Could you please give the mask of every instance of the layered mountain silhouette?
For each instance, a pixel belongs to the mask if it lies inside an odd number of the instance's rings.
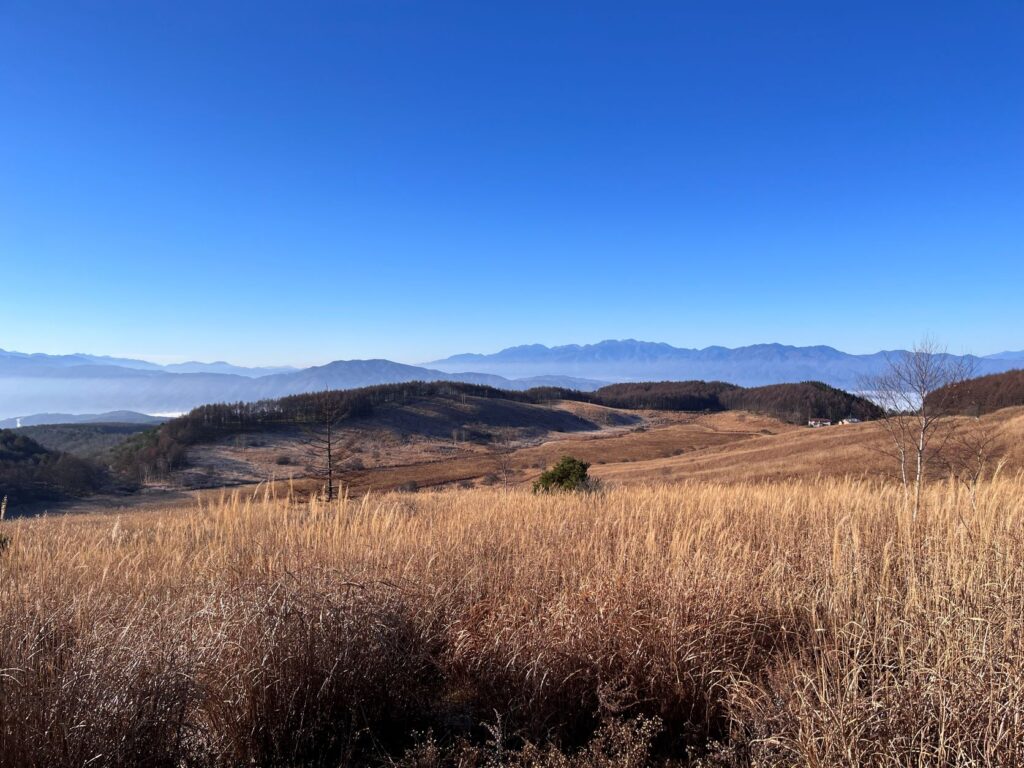
[[[746,386],[817,380],[846,389],[856,389],[863,377],[877,374],[885,368],[889,359],[903,351],[884,351],[863,355],[848,354],[828,346],[797,347],[779,344],[761,344],[736,348],[713,346],[702,349],[677,348],[668,344],[628,340],[608,340],[596,344],[547,347],[539,344],[512,347],[493,354],[463,354],[427,363],[430,367],[445,371],[466,369],[509,377],[535,376],[542,373],[616,381],[661,380],[719,380]],[[1024,365],[1024,352],[1005,352],[986,357],[971,357],[978,375],[1001,372]]]
[[[207,363],[192,361],[182,363],[163,365],[139,359],[111,357],[79,353],[64,355],[51,355],[40,353],[22,353],[0,349],[0,376],[4,370],[17,368],[28,370],[38,367],[46,368],[61,367],[76,367],[85,365],[112,366],[131,369],[177,373],[217,373],[256,377],[272,374],[296,371],[292,366],[267,367],[248,367],[238,366],[222,361]]]
[[[540,386],[555,386],[589,391],[611,382],[703,379],[724,381],[745,386],[816,380],[846,389],[857,389],[862,378],[880,372],[895,351],[854,356],[827,346],[800,347],[766,344],[735,348],[684,349],[661,343],[626,340],[552,347],[533,345],[513,347],[494,354],[462,354],[417,367],[382,359],[338,361],[310,368],[247,368],[223,362],[162,365],[140,360],[83,354],[51,355],[0,351],[0,420],[35,414],[85,414],[124,410],[152,414],[179,413],[205,403],[251,401],[326,389],[346,389],[386,383],[449,380],[519,390]],[[977,376],[1024,367],[1024,352],[1007,352],[972,359]]]
[[[521,390],[539,386],[554,386],[591,390],[608,383],[561,376],[541,376],[512,380],[498,375],[468,372],[447,372],[380,359],[337,361],[321,366],[255,374],[259,369],[243,369],[224,363],[204,364],[192,363],[181,366],[161,366],[136,360],[82,355],[51,356],[0,351],[0,420],[20,417],[22,425],[31,422],[30,415],[51,413],[76,414],[116,411],[134,411],[151,414],[179,413],[206,403],[252,401],[327,389],[347,389],[387,383],[447,380],[489,385],[506,389]],[[223,367],[246,372],[211,372],[210,367]]]

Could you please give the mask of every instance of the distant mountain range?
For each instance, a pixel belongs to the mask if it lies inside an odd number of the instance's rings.
[[[857,389],[860,378],[880,372],[893,351],[854,356],[826,346],[800,347],[766,344],[735,348],[684,349],[661,343],[626,340],[554,347],[531,345],[510,348],[494,354],[462,354],[416,367],[381,359],[338,361],[302,370],[288,367],[246,368],[224,362],[160,365],[141,360],[81,354],[51,355],[0,351],[0,420],[35,414],[87,414],[123,411],[157,414],[182,412],[204,403],[250,401],[325,389],[342,389],[415,380],[451,380],[519,390],[539,386],[554,386],[591,391],[611,382],[702,379],[724,381],[745,386],[817,380],[846,389]],[[978,375],[997,373],[1024,366],[1024,350],[972,358]]]
[[[237,366],[221,361],[206,363],[192,361],[176,364],[162,365],[138,359],[101,356],[80,353],[65,355],[49,355],[41,353],[21,353],[0,349],[0,366],[4,362],[13,367],[19,360],[26,370],[37,365],[48,367],[74,367],[86,365],[113,366],[131,369],[177,373],[218,373],[254,377],[296,371],[292,366],[268,367],[247,367]]]
[[[161,366],[137,360],[80,354],[57,356],[0,351],[0,419],[22,418],[22,425],[28,425],[28,414],[44,415],[93,413],[120,410],[154,414],[183,412],[205,403],[251,401],[326,389],[344,389],[417,380],[452,380],[520,390],[538,386],[553,386],[592,390],[606,383],[570,377],[545,375],[514,380],[498,375],[468,372],[447,372],[381,360],[336,361],[326,365],[303,369],[285,368],[242,368],[225,363],[187,363],[174,366]]]
[[[432,368],[444,371],[467,369],[497,375],[519,377],[543,374],[582,377],[611,381],[700,380],[718,380],[746,386],[817,380],[845,389],[856,389],[863,377],[877,374],[886,367],[888,358],[902,351],[884,351],[863,355],[849,354],[827,346],[796,347],[779,344],[763,344],[734,348],[715,346],[699,349],[678,348],[667,344],[628,340],[609,340],[594,344],[549,347],[537,344],[508,348],[494,354],[462,354],[429,363]],[[985,357],[971,357],[978,375],[1001,372],[1024,365],[1024,352],[1005,352]]]
[[[1008,351],[987,356],[986,359],[995,360],[1000,360],[1024,362],[1024,351],[1012,352]]]

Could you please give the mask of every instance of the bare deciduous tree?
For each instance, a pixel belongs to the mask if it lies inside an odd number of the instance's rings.
[[[497,464],[499,477],[501,478],[504,490],[508,491],[510,482],[515,471],[513,466],[512,455],[514,447],[511,437],[507,434],[503,434],[497,444],[495,456]]]
[[[951,476],[968,489],[972,509],[977,509],[977,493],[979,485],[986,477],[993,478],[999,474],[1005,463],[1005,458],[1000,456],[1001,447],[997,432],[992,423],[983,421],[979,418],[974,418],[954,431],[947,447],[945,460]]]
[[[304,442],[308,458],[307,470],[309,474],[323,482],[323,491],[326,501],[333,501],[337,495],[336,479],[339,465],[342,460],[342,434],[339,427],[345,411],[338,399],[331,396],[329,392],[317,393],[311,412],[311,420],[305,425],[306,437]]]
[[[913,487],[913,516],[920,514],[922,485],[931,464],[955,431],[951,418],[954,412],[953,391],[957,385],[972,377],[974,370],[972,357],[950,355],[932,340],[926,338],[910,350],[890,357],[885,372],[861,383],[862,389],[884,409],[882,423],[890,439],[893,454],[898,463],[900,477],[908,495]]]

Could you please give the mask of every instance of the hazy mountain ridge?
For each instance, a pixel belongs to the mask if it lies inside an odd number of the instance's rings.
[[[222,361],[207,363],[195,361],[189,361],[182,363],[162,365],[163,370],[175,373],[213,373],[232,374],[253,377],[257,377],[292,372],[300,370],[292,366],[252,367],[238,366]]]
[[[566,375],[612,381],[719,380],[749,386],[816,380],[847,389],[856,389],[863,377],[876,374],[886,367],[888,359],[903,350],[892,350],[860,355],[849,354],[825,345],[802,347],[779,344],[760,344],[734,348],[715,346],[699,349],[678,348],[667,344],[628,339],[603,341],[595,344],[548,347],[537,344],[512,347],[493,354],[461,354],[427,364],[442,371],[469,366],[478,371],[516,378],[542,374]],[[1024,352],[1004,352],[985,357],[970,356],[978,375],[1002,372],[1019,366],[1024,359]]]
[[[0,362],[14,360],[21,360],[39,364],[49,367],[61,367],[97,364],[101,365],[156,370],[162,368],[158,364],[136,359],[92,355],[81,353],[62,355],[51,355],[43,353],[25,353],[0,349]]]
[[[537,344],[512,347],[493,354],[461,354],[420,367],[383,359],[339,361],[303,369],[246,368],[223,362],[178,364],[166,367],[138,360],[82,354],[56,356],[0,351],[0,419],[40,413],[84,414],[120,410],[148,413],[183,412],[202,404],[270,399],[324,389],[349,389],[379,384],[447,380],[518,390],[542,385],[591,391],[611,382],[683,380],[724,381],[747,387],[816,380],[849,390],[858,389],[861,378],[881,371],[894,351],[855,356],[827,346],[798,347],[779,344],[761,344],[731,349],[719,345],[696,350],[628,339],[604,341],[596,344],[549,347]],[[1004,352],[974,360],[976,375],[999,373],[1024,366],[1024,352]]]
[[[214,373],[256,377],[296,371],[296,367],[288,366],[258,367],[237,366],[223,361],[217,361],[208,363],[195,361],[163,365],[139,359],[92,355],[83,353],[76,353],[65,355],[51,355],[43,353],[25,353],[0,349],[0,372],[13,367],[26,370],[89,366],[116,367],[125,369],[158,372],[183,373]]]
[[[0,419],[11,419],[28,414],[75,414],[125,410],[147,413],[185,412],[201,404],[261,400],[325,389],[350,389],[378,384],[446,380],[488,385],[506,389],[525,389],[542,385],[591,390],[607,383],[554,376],[515,381],[495,374],[467,372],[448,372],[403,364],[381,359],[337,361],[321,366],[257,376],[204,371],[174,372],[161,367],[145,368],[97,363],[98,360],[116,360],[88,355],[58,356],[0,353]],[[182,365],[221,366],[216,363]]]

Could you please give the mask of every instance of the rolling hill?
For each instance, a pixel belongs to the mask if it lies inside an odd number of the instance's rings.
[[[520,392],[473,384],[448,382],[414,382],[332,391],[317,395],[302,394],[244,404],[203,406],[128,441],[117,450],[114,467],[136,479],[152,478],[191,464],[209,464],[201,483],[216,485],[217,475],[254,477],[253,471],[239,472],[237,465],[251,461],[246,456],[208,455],[197,463],[197,446],[219,444],[230,453],[236,448],[269,448],[261,459],[264,473],[270,469],[274,451],[284,467],[302,464],[295,445],[304,426],[317,423],[312,415],[319,397],[328,396],[350,432],[346,440],[354,453],[388,453],[387,463],[417,464],[449,457],[450,448],[461,454],[519,447],[562,435],[678,421],[676,413],[742,411],[764,415],[774,423],[803,424],[809,416],[839,418],[855,415],[865,419],[879,416],[879,410],[863,398],[814,382],[749,389],[721,383],[685,382],[613,385],[588,393],[546,387]]]
[[[345,415],[339,425],[340,479],[350,493],[477,485],[528,485],[541,471],[567,453],[593,464],[594,476],[613,485],[705,480],[720,483],[850,475],[873,479],[894,478],[896,468],[885,431],[874,421],[814,430],[805,428],[807,415],[871,419],[879,415],[876,407],[861,398],[814,381],[748,389],[718,382],[669,382],[610,385],[591,393],[545,388],[522,392],[454,382],[395,383],[329,393]],[[203,406],[154,428],[89,424],[28,427],[17,432],[48,447],[104,459],[126,483],[143,483],[147,494],[81,503],[87,505],[153,503],[153,493],[183,493],[270,481],[286,481],[301,492],[318,487],[309,477],[308,415],[317,395],[300,394],[245,404]],[[988,446],[1009,472],[1024,468],[1024,408],[1009,407],[962,423],[992,436]],[[938,477],[947,470],[941,461],[933,467]]]
[[[979,377],[953,386],[951,392],[947,393],[941,390],[934,393],[933,398],[936,402],[945,402],[957,412],[965,415],[978,416],[994,412],[1001,409],[1024,405],[1024,368],[1002,373]]]
[[[723,382],[686,381],[672,382],[635,383],[611,385],[596,390],[591,397],[594,401],[612,407],[682,411],[710,411],[743,410],[768,415],[793,424],[804,424],[812,418],[825,418],[834,421],[852,417],[862,420],[875,419],[882,415],[881,409],[866,399],[820,382],[812,381],[747,388]]]

